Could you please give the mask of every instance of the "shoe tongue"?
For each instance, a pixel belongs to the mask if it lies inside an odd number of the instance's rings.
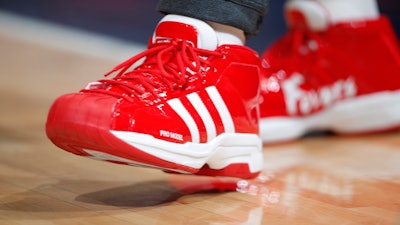
[[[171,15],[166,16],[161,20],[156,29],[153,35],[152,40],[152,44],[169,42],[173,39],[178,39],[185,40],[191,42],[194,46],[198,48],[210,50],[214,50],[217,48],[218,42],[216,34],[212,27],[203,21],[196,19],[184,16],[176,15]]]

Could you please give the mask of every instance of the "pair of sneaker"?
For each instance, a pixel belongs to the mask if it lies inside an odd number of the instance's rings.
[[[306,20],[311,15],[297,10],[287,10],[289,31],[260,56],[254,51],[244,46],[220,44],[214,30],[205,22],[182,16],[168,15],[158,24],[147,50],[127,60],[108,73],[111,78],[90,83],[80,92],[61,96],[53,104],[49,112],[46,128],[47,136],[56,146],[75,154],[105,161],[142,167],[157,168],[167,172],[213,176],[225,176],[243,178],[253,178],[259,174],[263,166],[262,144],[292,140],[298,138],[311,131],[328,130],[341,134],[356,134],[395,129],[400,127],[400,58],[398,42],[388,19],[383,16],[373,20],[353,21],[331,24],[325,20]]]

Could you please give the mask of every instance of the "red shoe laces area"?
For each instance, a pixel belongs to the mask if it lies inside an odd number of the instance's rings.
[[[97,84],[82,90],[82,92],[90,92],[101,93],[123,98],[131,102],[133,101],[133,97],[137,97],[146,93],[150,93],[158,98],[159,90],[170,90],[172,91],[185,88],[190,77],[194,76],[198,76],[203,72],[208,70],[204,68],[210,68],[212,57],[222,57],[222,53],[215,51],[211,51],[194,47],[191,42],[184,40],[174,40],[166,43],[150,45],[150,48],[134,56],[116,67],[105,75],[106,77],[116,73],[114,77],[110,79],[105,79],[99,80]],[[140,59],[144,59],[143,63],[135,67],[133,67]],[[118,91],[110,91],[116,87],[120,90]]]

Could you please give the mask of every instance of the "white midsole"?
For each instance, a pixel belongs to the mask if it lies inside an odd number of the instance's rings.
[[[244,163],[249,165],[249,170],[253,173],[261,171],[263,166],[262,146],[262,142],[259,136],[255,134],[235,133],[224,133],[218,136],[208,143],[193,143],[189,142],[182,144],[170,142],[158,139],[150,135],[132,132],[111,130],[111,132],[114,136],[128,144],[146,153],[166,161],[186,166],[197,169],[199,169],[206,164],[212,169],[221,169],[231,164],[235,164]]]
[[[394,127],[400,125],[400,91],[387,91],[366,95],[341,101],[335,104],[321,112],[313,114],[309,116],[299,118],[281,117],[260,118],[260,133],[262,140],[266,143],[289,140],[300,137],[311,131],[318,130],[330,130],[339,133],[358,133]]]

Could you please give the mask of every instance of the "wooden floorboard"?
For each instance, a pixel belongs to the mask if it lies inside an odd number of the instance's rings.
[[[295,142],[264,147],[265,167],[261,177],[248,181],[241,181],[242,187],[236,192],[236,180],[220,178],[209,178],[166,174],[156,170],[117,165],[79,157],[63,151],[52,145],[45,135],[44,126],[48,109],[52,101],[61,94],[78,90],[88,81],[97,79],[119,61],[86,55],[7,36],[2,32],[0,37],[0,224],[8,225],[35,224],[77,225],[180,224],[334,224],[382,224],[400,225],[400,132],[376,135],[345,137],[326,136],[308,138]]]

